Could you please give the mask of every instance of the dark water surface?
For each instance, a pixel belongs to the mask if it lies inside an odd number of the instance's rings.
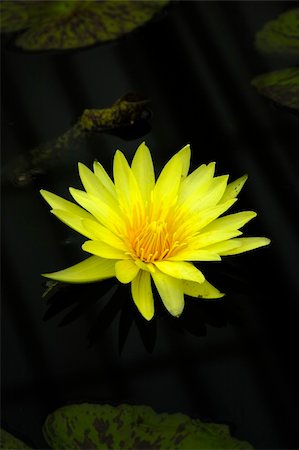
[[[299,277],[298,272],[298,183],[299,117],[276,107],[258,96],[250,81],[257,74],[284,67],[280,60],[259,54],[253,44],[255,34],[265,22],[292,6],[293,2],[176,2],[153,22],[116,42],[67,53],[46,53],[32,54],[10,50],[2,38],[3,126],[2,166],[7,176],[21,156],[28,157],[30,150],[55,138],[71,127],[86,108],[106,108],[127,92],[136,92],[150,99],[151,129],[130,140],[104,133],[94,133],[54,155],[46,171],[27,186],[21,187],[4,179],[2,190],[3,255],[2,264],[2,418],[4,427],[38,448],[46,448],[40,429],[46,416],[58,406],[79,401],[146,404],[161,412],[182,412],[205,420],[230,424],[234,435],[251,443],[256,448],[278,449],[297,448],[298,416],[296,396],[298,381],[297,358]],[[216,161],[218,174],[230,173],[234,179],[248,172],[249,178],[235,210],[257,210],[258,217],[243,230],[248,235],[266,236],[272,239],[271,246],[248,254],[226,258],[224,262],[204,264],[208,279],[228,295],[211,305],[188,298],[181,319],[173,319],[158,306],[157,317],[148,325],[138,318],[125,287],[117,291],[103,317],[96,321],[104,303],[109,304],[107,297],[97,302],[90,300],[91,290],[67,291],[68,299],[74,297],[90,306],[66,318],[64,326],[57,326],[70,310],[71,304],[66,302],[65,309],[51,319],[43,320],[48,307],[42,297],[45,283],[39,273],[54,271],[80,261],[84,257],[79,236],[57,221],[39,194],[39,188],[45,188],[69,199],[68,186],[80,187],[76,162],[81,161],[90,167],[95,157],[110,171],[114,151],[119,147],[130,159],[142,139],[149,146],[158,168],[174,153],[190,141],[193,151],[192,168],[204,162]],[[98,294],[92,289],[93,298],[101,297],[108,286],[97,284]]]

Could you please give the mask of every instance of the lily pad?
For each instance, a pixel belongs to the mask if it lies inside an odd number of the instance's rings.
[[[151,19],[157,11],[167,4],[170,0],[154,0],[144,1],[138,0],[134,1],[128,0],[99,0],[55,1],[33,1],[24,0],[20,1],[3,1],[0,6],[1,32],[12,32],[27,29],[16,38],[15,45],[25,50],[31,51],[56,49],[63,50],[86,47],[96,43],[113,40],[135,29]]]
[[[43,430],[44,437],[52,449],[70,448],[75,449],[157,449],[212,449],[243,449],[253,449],[249,443],[240,441],[232,437],[227,426],[210,423],[204,423],[182,414],[158,414],[149,407],[123,404],[116,407],[105,405],[83,403],[71,405],[60,408],[47,417]]]
[[[252,85],[255,86],[259,93],[264,96],[281,105],[296,111],[299,110],[299,68],[294,67],[263,74],[258,76],[251,81]]]
[[[31,447],[28,446],[23,442],[12,435],[6,431],[2,429],[0,429],[0,447],[1,449],[10,450],[31,450]]]
[[[295,56],[299,56],[299,8],[288,11],[280,15],[277,19],[267,22],[261,30],[256,35],[256,45],[258,49],[264,52],[269,53],[281,54],[285,56],[291,55]]]

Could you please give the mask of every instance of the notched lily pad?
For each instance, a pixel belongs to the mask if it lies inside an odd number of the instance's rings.
[[[258,76],[252,80],[252,85],[255,86],[259,93],[264,96],[281,105],[296,111],[299,110],[299,68],[294,67],[263,74]]]
[[[3,429],[1,427],[0,432],[0,448],[6,450],[31,450],[31,447],[28,446],[23,442],[9,433]]]
[[[268,53],[273,53],[277,54],[299,56],[299,8],[287,11],[274,20],[267,22],[262,29],[256,35],[256,47],[261,51]]]
[[[124,404],[116,407],[108,405],[89,404],[85,403],[62,407],[47,417],[43,430],[44,437],[52,449],[70,448],[75,449],[157,449],[177,449],[181,450],[188,449],[231,449],[252,449],[251,445],[244,441],[240,441],[232,437],[227,426],[210,423],[204,423],[182,414],[159,414],[155,412],[148,406],[136,406]]]
[[[64,50],[86,47],[96,43],[116,39],[149,21],[159,10],[167,4],[169,0],[142,1],[138,0],[107,0],[47,1],[33,1],[24,0],[20,1],[3,1],[1,5],[1,32],[8,32],[26,30],[16,38],[15,45],[23,49],[31,51],[57,49]]]

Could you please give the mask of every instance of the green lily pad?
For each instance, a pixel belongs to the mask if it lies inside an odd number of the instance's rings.
[[[277,54],[299,56],[299,8],[288,11],[280,15],[277,19],[267,22],[261,30],[256,35],[256,45],[258,49],[264,52]]]
[[[26,444],[9,433],[1,428],[0,431],[0,447],[1,449],[10,450],[31,450],[31,447],[27,446]]]
[[[227,426],[210,423],[204,423],[182,414],[158,414],[149,407],[145,406],[121,405],[115,407],[108,405],[86,404],[76,404],[60,408],[48,416],[43,428],[43,433],[46,440],[53,449],[135,449],[178,449],[182,450],[187,449],[231,449],[252,449],[251,445],[246,442],[242,442],[232,437]]]
[[[29,51],[54,49],[63,50],[78,48],[92,45],[98,42],[103,42],[115,39],[135,29],[151,19],[157,11],[167,4],[170,0],[151,0],[147,1],[135,0],[107,0],[47,1],[6,1],[0,3],[1,31],[8,32],[26,30],[17,37],[15,41],[16,46]]]
[[[294,67],[263,74],[258,76],[251,81],[252,85],[255,86],[259,93],[264,96],[281,105],[294,110],[299,110],[299,68]]]

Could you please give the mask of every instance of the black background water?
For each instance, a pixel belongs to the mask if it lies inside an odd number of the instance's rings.
[[[293,6],[295,2],[180,2],[173,5],[155,21],[116,42],[66,54],[45,53],[31,54],[8,50],[6,40],[2,38],[2,99],[3,103],[2,166],[13,164],[17,156],[27,154],[31,149],[64,133],[77,119],[85,108],[105,108],[127,92],[137,92],[150,98],[153,115],[151,121],[152,129],[144,136],[130,141],[106,134],[96,134],[63,153],[57,163],[30,187],[20,188],[5,185],[2,190],[3,253],[2,266],[2,426],[38,448],[45,448],[40,430],[45,417],[58,406],[78,401],[146,404],[161,412],[181,412],[210,421],[230,424],[235,437],[249,441],[257,448],[297,448],[297,411],[296,393],[298,381],[296,368],[298,329],[298,178],[299,118],[264,101],[249,84],[252,77],[260,73],[285,67],[285,61],[258,53],[253,44],[255,34],[266,21]],[[41,297],[44,287],[40,272],[58,270],[84,258],[80,238],[52,216],[37,190],[42,187],[68,198],[68,186],[80,187],[77,171],[77,160],[90,166],[96,157],[110,171],[113,153],[119,147],[130,159],[142,139],[149,145],[158,171],[172,154],[190,141],[193,151],[192,168],[204,162],[217,161],[217,174],[230,173],[234,179],[246,172],[250,177],[235,209],[258,211],[258,217],[245,228],[246,234],[271,237],[271,247],[206,265],[209,280],[227,293],[226,298],[208,307],[193,299],[187,299],[184,315],[178,320],[160,313],[151,328],[156,327],[156,340],[145,346],[141,322],[132,322],[126,341],[120,342],[119,313],[105,331],[100,328],[91,347],[87,338],[101,301],[66,326],[58,327],[63,314],[43,322],[47,307]],[[98,284],[100,297],[104,287]]]

